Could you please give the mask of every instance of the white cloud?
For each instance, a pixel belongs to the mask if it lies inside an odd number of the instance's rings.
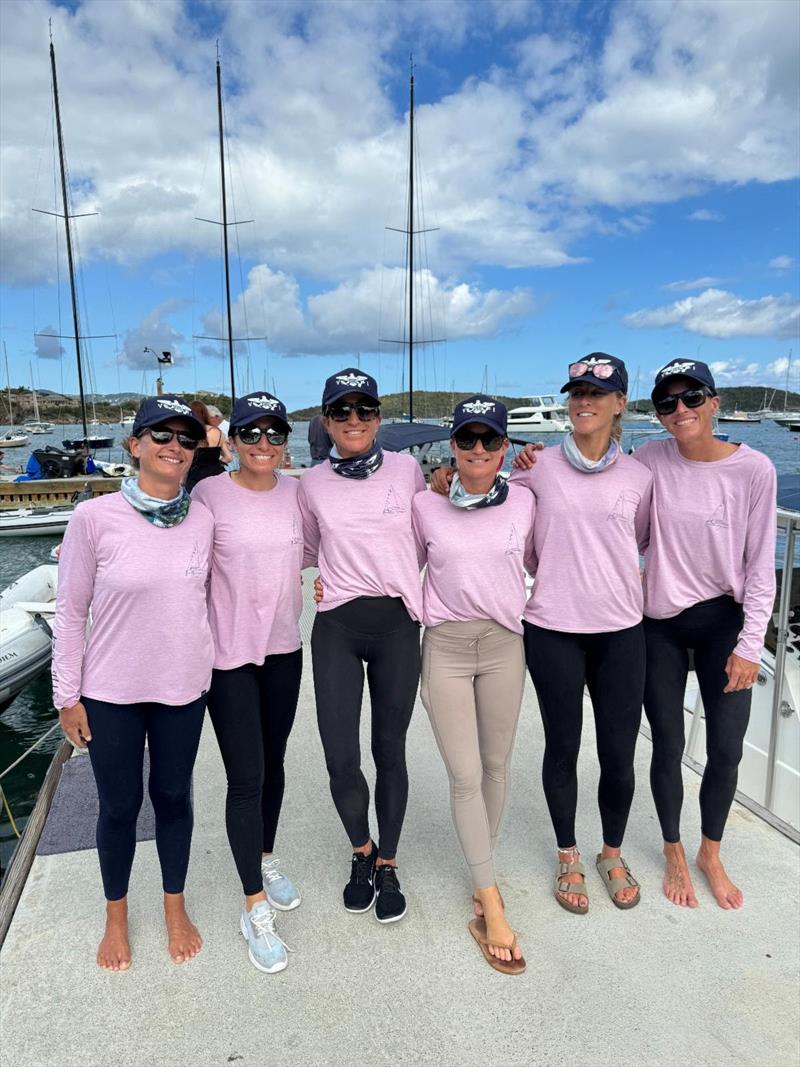
[[[160,353],[165,350],[171,351],[174,363],[178,364],[182,361],[181,344],[185,337],[167,320],[169,316],[184,306],[184,302],[173,300],[160,304],[142,318],[138,325],[127,330],[123,342],[123,346],[117,357],[121,363],[133,369],[155,369],[156,357],[150,352],[144,352],[146,346]]]
[[[720,212],[708,209],[699,209],[687,215],[687,219],[691,221],[722,221],[724,217]]]
[[[404,338],[402,315],[405,272],[399,268],[387,271],[376,268],[365,270],[357,278],[303,301],[295,277],[260,264],[249,272],[246,289],[235,301],[233,312],[233,330],[236,337],[266,335],[270,350],[289,355],[397,351],[397,346],[379,342],[379,337],[391,341]],[[427,271],[415,272],[415,284],[423,307],[433,309],[430,315],[418,314],[415,341],[497,336],[510,320],[533,313],[535,306],[531,293],[523,288],[508,291],[486,290],[462,282],[442,281]],[[219,312],[212,311],[203,318],[207,334],[220,337],[223,326]],[[387,315],[386,307],[398,309]]]
[[[726,338],[749,336],[787,337],[796,333],[800,320],[800,302],[788,295],[770,296],[752,300],[743,299],[723,290],[711,288],[696,296],[688,297],[672,304],[651,309],[642,309],[626,316],[623,321],[629,326],[639,328],[645,327],[680,326],[689,331],[711,337]]]
[[[786,372],[790,369],[790,362],[788,357],[778,357],[777,359],[768,364],[767,369],[769,373],[777,377],[780,376],[785,376]]]
[[[722,279],[710,276],[705,276],[694,279],[674,281],[663,285],[662,289],[669,291],[689,291],[714,287],[720,284]]]
[[[717,386],[725,383],[734,384],[742,384],[755,383],[756,379],[763,376],[760,365],[756,362],[752,362],[745,364],[740,360],[729,360],[725,361],[714,361],[708,364]]]
[[[64,352],[64,348],[60,338],[56,336],[58,333],[58,327],[52,324],[41,327],[34,336],[34,346],[36,355],[40,359],[60,359]]]
[[[792,257],[787,255],[782,255],[772,259],[769,263],[770,268],[781,271],[789,270],[793,265],[794,261]]]

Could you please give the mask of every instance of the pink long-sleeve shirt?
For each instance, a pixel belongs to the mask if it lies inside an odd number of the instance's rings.
[[[421,566],[411,521],[412,501],[417,493],[427,490],[418,463],[410,456],[386,451],[381,467],[366,480],[349,479],[335,473],[329,461],[304,472],[300,482],[299,503],[303,518],[306,566],[318,564],[325,594],[317,610],[330,610],[358,597],[401,597],[412,619],[422,620],[422,596],[419,572]]]
[[[427,559],[423,588],[423,620],[426,627],[452,621],[493,620],[513,632],[522,633],[521,617],[526,603],[524,560],[531,547],[535,508],[534,496],[519,486],[510,485],[508,497],[501,505],[479,509],[464,509],[454,506],[447,497],[433,492],[420,493],[414,498],[412,516],[418,543]]]
[[[733,652],[746,659],[758,663],[775,596],[776,476],[774,466],[766,456],[742,443],[728,458],[710,462],[691,461],[681,456],[675,439],[648,442],[636,451],[635,458],[652,472],[654,479],[654,505],[649,547],[645,555],[645,615],[656,619],[671,618],[694,604],[722,595],[731,595],[744,608],[744,624]]]
[[[214,535],[209,596],[209,616],[215,647],[214,668],[228,670],[250,663],[262,664],[267,656],[295,651],[301,646],[299,619],[302,608],[301,572],[303,559],[303,531],[298,499],[299,487],[295,479],[277,474],[277,485],[268,491],[253,491],[236,484],[228,473],[201,480],[195,487],[191,497],[206,506],[214,518]]]
[[[176,706],[194,701],[209,688],[214,652],[206,605],[206,585],[209,571],[213,534],[213,519],[207,508],[193,501],[183,522],[171,528],[158,528],[146,520],[117,492],[80,503],[69,522],[60,555],[52,666],[54,704],[58,709],[75,705],[82,695],[115,704],[154,702]],[[87,643],[84,634],[90,607],[93,625]]]
[[[601,472],[588,473],[577,470],[566,460],[559,445],[547,448],[538,454],[536,465],[529,471],[513,471],[512,484],[528,486],[536,498],[533,551],[526,567],[536,579],[523,616],[527,621],[543,628],[575,633],[612,632],[628,628],[642,621],[643,597],[638,554],[648,541],[653,476],[642,465],[625,455],[619,455],[615,463]]]

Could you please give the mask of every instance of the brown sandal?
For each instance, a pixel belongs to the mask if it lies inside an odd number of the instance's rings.
[[[522,974],[526,968],[525,958],[513,959],[513,952],[518,943],[515,934],[511,946],[499,946],[509,948],[512,953],[512,959],[508,961],[499,959],[489,952],[489,942],[486,930],[485,919],[477,918],[470,921],[468,928],[471,934],[477,943],[484,957],[492,968],[502,973],[510,975]]]
[[[567,863],[559,861],[556,873],[554,895],[558,903],[566,910],[575,914],[586,914],[588,910],[588,890],[585,883],[585,869],[582,863],[578,861]],[[562,894],[571,894],[583,896],[587,899],[587,904],[581,906],[568,902]],[[582,876],[579,882],[570,882],[565,880],[564,876],[569,874],[578,874]]]

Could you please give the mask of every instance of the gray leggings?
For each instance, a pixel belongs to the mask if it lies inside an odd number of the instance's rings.
[[[451,803],[455,827],[471,873],[474,889],[486,888],[495,884],[493,852],[506,801],[509,768],[525,681],[525,662],[522,637],[488,619],[465,622],[449,622],[425,629],[422,647],[421,698],[427,711],[450,781]]]

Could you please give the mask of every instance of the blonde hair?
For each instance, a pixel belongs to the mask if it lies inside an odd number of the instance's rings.
[[[617,391],[616,396],[624,402],[623,412],[615,415],[613,419],[610,436],[619,446],[621,440],[623,428],[623,413],[627,405],[627,395]]]
[[[130,463],[137,472],[140,468],[140,463],[138,457],[133,456],[130,446],[130,443],[134,436],[132,434],[121,441],[121,446],[128,456],[130,460]]]

